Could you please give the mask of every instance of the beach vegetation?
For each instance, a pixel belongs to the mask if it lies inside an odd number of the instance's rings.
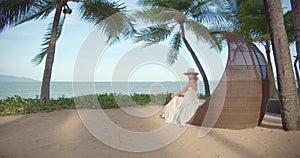
[[[159,94],[140,94],[136,93],[129,95],[119,94],[115,94],[112,93],[108,94],[84,95],[83,96],[73,97],[68,98],[63,96],[55,99],[52,98],[48,103],[44,104],[40,103],[40,100],[38,96],[35,98],[23,98],[19,96],[8,97],[5,99],[0,100],[0,117],[3,116],[26,114],[41,112],[51,112],[56,110],[71,109],[79,108],[82,109],[98,109],[100,108],[105,109],[109,109],[122,107],[139,106],[145,106],[149,105],[160,106],[166,105],[171,99],[171,93]],[[204,95],[200,93],[199,98],[202,99],[208,98]]]

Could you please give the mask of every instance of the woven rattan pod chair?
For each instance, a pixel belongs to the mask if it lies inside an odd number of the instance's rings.
[[[222,35],[227,40],[228,48],[228,58],[226,67],[222,78],[212,95],[203,105],[199,107],[195,115],[191,121],[191,124],[202,126],[210,126],[218,128],[241,129],[254,127],[260,124],[263,118],[269,101],[271,90],[271,86],[273,83],[273,78],[271,74],[269,66],[261,52],[257,48],[255,45],[245,40],[242,36],[227,32],[215,32],[214,34]]]

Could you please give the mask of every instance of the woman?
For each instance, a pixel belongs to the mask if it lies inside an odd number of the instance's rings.
[[[172,99],[164,108],[161,117],[165,119],[166,123],[173,123],[177,125],[178,126],[184,126],[194,115],[198,107],[199,103],[199,101],[197,97],[197,89],[198,87],[197,82],[198,78],[197,75],[198,75],[193,68],[189,68],[187,72],[183,74],[187,75],[189,82],[182,90],[172,95]],[[179,95],[183,94],[184,92],[184,97],[179,97]]]

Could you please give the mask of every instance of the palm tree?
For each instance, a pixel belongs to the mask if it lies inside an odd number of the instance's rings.
[[[291,0],[290,3],[291,1],[292,10],[294,19],[294,23],[296,38],[296,45],[297,55],[299,67],[300,70],[300,1],[298,0]],[[298,86],[298,89],[300,89],[300,83]],[[299,83],[300,81],[296,81]]]
[[[296,80],[298,86],[297,90],[298,94],[299,97],[300,95],[300,88],[299,90],[300,84],[300,78],[297,64],[298,62],[298,56],[294,56],[295,60],[294,61],[294,68],[295,72]]]
[[[0,0],[0,10],[1,16],[0,31],[3,31],[6,27],[18,25],[31,20],[44,19],[50,15],[53,11],[55,12],[53,22],[49,24],[48,32],[45,35],[41,51],[38,55],[33,58],[33,62],[36,64],[40,64],[42,60],[46,57],[46,59],[40,98],[42,103],[48,102],[50,98],[50,83],[55,54],[56,42],[61,34],[66,13],[67,14],[71,14],[72,10],[67,3],[73,2],[78,3],[82,14],[82,18],[98,26],[107,34],[109,42],[114,42],[120,39],[121,36],[125,37],[130,35],[133,30],[131,23],[130,24],[131,19],[123,12],[125,7],[115,2],[111,2],[104,0]],[[117,20],[111,19],[103,20],[115,14]],[[61,16],[63,12],[64,16]]]
[[[235,32],[242,35],[243,36],[252,42],[258,42],[264,46],[268,62],[268,63],[272,69],[271,54],[271,41],[267,22],[263,0],[240,0],[239,5],[236,9],[237,22]],[[284,15],[284,19],[289,41],[291,43],[295,41],[294,34],[294,29],[292,15],[290,11]]]
[[[268,24],[270,29],[270,33],[275,60],[277,72],[279,92],[279,95],[281,103],[281,113],[283,128],[285,130],[299,130],[300,128],[299,103],[299,99],[297,94],[295,81],[291,59],[289,47],[288,39],[284,23],[283,13],[281,4],[280,0],[264,0],[264,4],[266,9],[267,17]]]
[[[203,24],[208,24],[212,26],[220,26],[221,23],[226,21],[227,16],[223,13],[229,8],[226,8],[227,4],[223,1],[213,0],[214,1],[206,0],[201,1],[195,0],[184,1],[180,0],[167,0],[163,1],[159,0],[141,0],[137,3],[146,7],[141,11],[137,11],[135,15],[136,17],[152,24],[152,25],[146,28],[140,29],[135,37],[136,42],[145,41],[147,46],[155,44],[167,40],[172,35],[170,46],[168,54],[168,63],[173,64],[176,60],[183,43],[188,50],[198,68],[203,80],[205,88],[205,94],[210,96],[210,91],[208,79],[206,74],[192,47],[188,41],[186,34],[186,31],[190,31],[196,36],[198,40],[202,40],[208,43],[214,47],[215,43],[208,30]]]

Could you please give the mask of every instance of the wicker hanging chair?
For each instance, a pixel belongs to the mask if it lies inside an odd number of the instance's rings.
[[[201,126],[212,126],[218,128],[241,129],[253,127],[259,125],[263,119],[270,98],[271,86],[274,80],[268,64],[267,63],[263,55],[256,46],[245,39],[241,36],[228,32],[215,32],[212,34],[218,34],[224,36],[227,41],[228,47],[228,58],[226,67],[222,78],[212,95],[203,105],[199,107],[195,115],[191,121],[191,124]]]

